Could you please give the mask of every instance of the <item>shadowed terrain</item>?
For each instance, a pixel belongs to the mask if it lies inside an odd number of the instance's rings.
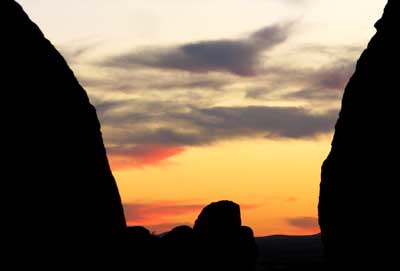
[[[400,1],[389,0],[383,16],[375,25],[377,32],[362,55],[357,64],[356,70],[345,90],[339,119],[337,122],[331,152],[322,167],[322,178],[320,190],[319,215],[323,243],[331,260],[336,263],[351,262],[356,265],[389,262],[396,250],[392,250],[391,245],[396,239],[382,238],[382,233],[397,233],[399,225],[395,217],[398,212],[398,194],[397,190],[398,172],[397,164],[398,160],[399,139],[396,124],[399,118],[398,93],[398,78],[400,58],[400,50],[397,39],[399,35]]]
[[[256,237],[255,240],[259,249],[259,257],[257,263],[257,271],[289,270],[294,270],[298,271],[303,270],[314,271],[321,270],[327,270],[327,265],[322,248],[321,237],[318,233],[318,235],[302,236],[288,236],[280,235],[261,237]]]

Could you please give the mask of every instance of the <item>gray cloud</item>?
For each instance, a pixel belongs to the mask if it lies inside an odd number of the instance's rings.
[[[207,90],[220,90],[232,82],[232,80],[226,77],[198,76],[191,76],[181,77],[171,76],[171,74],[161,74],[154,78],[154,75],[148,75],[146,79],[142,76],[114,74],[111,79],[97,78],[80,76],[79,79],[83,86],[93,88],[102,88],[107,90],[124,92],[127,93],[143,90],[147,92],[154,90],[158,90],[165,91],[181,89],[188,90],[194,90],[199,89],[204,91]],[[152,77],[152,80],[147,79]]]
[[[303,46],[299,49],[299,50],[303,52],[310,52],[310,53],[323,55],[335,58],[337,58],[337,56],[359,56],[360,52],[364,51],[364,46],[353,45],[331,46],[324,45],[320,44],[307,44]]]
[[[292,226],[303,229],[308,230],[312,230],[318,228],[318,219],[315,217],[297,217],[295,218],[291,218],[287,219],[287,223]]]
[[[338,100],[340,99],[342,95],[342,91],[338,89],[326,89],[314,88],[310,87],[312,88],[306,88],[286,95],[285,98],[290,99],[298,99],[312,101],[318,100],[319,101],[327,101]]]
[[[246,92],[245,98],[257,99],[263,96],[267,93],[269,93],[270,92],[266,89],[262,88],[255,88]]]
[[[277,66],[268,68],[269,77],[267,83],[263,83],[268,87],[257,87],[247,91],[245,97],[251,99],[263,99],[267,100],[273,98],[277,99],[290,100],[325,101],[335,101],[340,100],[346,85],[355,69],[355,64],[352,57],[340,59],[321,67],[315,69]],[[301,85],[300,90],[289,92],[280,92],[280,89],[284,89],[288,87],[292,88],[297,85]]]
[[[346,59],[342,59],[344,60],[339,60],[329,65],[310,72],[304,75],[307,87],[299,91],[288,94],[285,98],[290,98],[312,100],[336,100],[340,99],[343,93],[345,87],[350,78],[351,74],[354,72],[355,66],[353,62]]]
[[[260,59],[262,53],[284,42],[288,38],[292,23],[286,23],[266,27],[253,33],[246,38],[238,39],[231,39],[208,41],[192,43],[170,48],[161,48],[145,49],[124,54],[112,57],[108,59],[101,64],[107,67],[130,68],[141,66],[162,69],[180,70],[195,73],[218,72],[226,72],[241,76],[254,76],[260,71],[261,67]]]
[[[148,105],[144,105],[136,111],[106,112],[100,113],[104,126],[113,126],[118,122],[119,130],[114,130],[113,135],[106,135],[107,142],[115,146],[131,146],[137,144],[155,144],[165,146],[179,146],[211,144],[219,141],[240,138],[258,137],[296,139],[313,137],[331,131],[337,118],[337,113],[333,111],[317,114],[303,108],[293,107],[277,107],[259,106],[237,107],[221,107],[199,108],[191,106],[177,105],[153,102]]]
[[[338,60],[331,64],[325,67],[320,68],[309,75],[313,86],[323,89],[343,89],[348,81],[350,77],[352,72],[354,72],[355,66],[354,61],[346,59]]]

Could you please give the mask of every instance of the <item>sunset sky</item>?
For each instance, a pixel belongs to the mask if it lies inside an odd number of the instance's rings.
[[[243,224],[251,226],[257,236],[276,234],[311,234],[319,232],[317,221],[317,210],[321,165],[328,153],[344,87],[354,69],[356,61],[375,31],[372,25],[381,17],[386,0],[112,0],[19,0],[26,11],[63,55],[88,93],[91,101],[97,109],[110,162],[121,193],[127,220],[130,225],[143,225],[155,232],[160,233],[182,224],[192,225],[201,209],[210,202],[225,199],[233,200],[241,205]]]

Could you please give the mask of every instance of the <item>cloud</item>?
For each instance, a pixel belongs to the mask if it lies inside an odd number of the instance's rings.
[[[288,94],[285,98],[290,98],[312,100],[336,100],[340,99],[343,93],[345,87],[350,78],[351,74],[353,73],[355,68],[355,64],[351,61],[345,59],[334,62],[334,63],[311,72],[305,76],[306,80],[308,81],[308,85],[304,89]]]
[[[177,202],[162,202],[145,203],[124,203],[124,211],[128,225],[150,225],[154,223],[156,224],[164,221],[170,219],[175,216],[194,213],[199,213],[204,206],[197,204],[185,204]]]
[[[291,28],[293,23],[285,23],[269,26],[261,29],[244,38],[238,39],[227,39],[196,42],[168,48],[157,48],[137,50],[124,54],[112,57],[100,63],[102,66],[129,69],[141,66],[166,70],[179,70],[194,73],[225,72],[241,76],[252,76],[257,75],[262,68],[261,63],[262,54],[287,40]]]
[[[139,70],[135,74],[117,73],[111,74],[107,79],[84,76],[80,76],[79,79],[80,83],[85,87],[94,88],[99,88],[111,91],[119,91],[125,93],[129,93],[143,91],[148,92],[156,90],[165,92],[172,90],[180,90],[178,89],[189,91],[198,89],[203,91],[210,90],[220,90],[224,87],[233,82],[232,79],[226,77],[205,75],[200,75],[178,76],[174,73],[159,73],[155,76],[153,73],[145,74],[138,74]],[[153,78],[150,81],[149,78]]]
[[[315,217],[298,217],[294,218],[289,218],[287,219],[287,223],[291,226],[297,227],[297,228],[305,230],[319,230],[318,221],[319,220]]]
[[[279,2],[283,2],[296,5],[304,4],[310,0],[279,0]]]
[[[246,92],[245,98],[257,99],[261,97],[267,93],[269,93],[270,92],[266,89],[262,88],[255,88]]]
[[[270,86],[267,88],[256,88],[248,90],[245,97],[252,99],[263,99],[279,92],[276,88],[280,88],[284,89],[290,86],[300,85],[303,88],[294,91],[281,93],[278,97],[283,100],[327,101],[336,101],[341,99],[345,87],[355,69],[355,64],[352,58],[347,58],[339,59],[321,67],[313,69],[308,68],[272,67],[269,70],[271,77],[268,82],[273,87],[272,91]]]
[[[58,46],[60,51],[63,56],[69,63],[70,64],[77,64],[81,62],[83,58],[90,54],[96,47],[100,45],[100,43],[98,42],[94,42],[80,41],[79,43],[77,42],[70,43],[69,45]]]
[[[355,57],[360,55],[360,54],[364,49],[364,45],[337,45],[331,46],[333,45],[313,44],[307,44],[302,46],[298,50],[302,52],[310,53],[314,54],[318,54],[323,56],[327,56],[336,59],[338,55],[339,56],[353,56]]]
[[[163,104],[158,106],[154,102],[151,107],[158,109],[154,112],[145,108],[140,112],[131,112],[108,114],[103,118],[103,125],[114,125],[118,123],[122,127],[119,134],[117,130],[107,141],[116,146],[142,145],[177,146],[204,145],[237,138],[246,138],[263,137],[277,139],[298,139],[311,138],[331,131],[337,118],[336,110],[322,113],[315,113],[300,107],[277,107],[259,106],[237,107],[216,107],[204,108],[177,106]]]
[[[348,81],[351,75],[355,69],[355,64],[352,60],[346,59],[340,59],[331,64],[314,71],[309,76],[313,86],[317,88],[324,89],[343,89]]]
[[[108,151],[110,154],[109,156],[110,164],[113,170],[120,170],[132,168],[142,168],[149,165],[160,165],[170,158],[177,155],[181,154],[186,148],[179,146],[148,145],[135,145],[137,146],[115,149],[117,148],[109,148]]]

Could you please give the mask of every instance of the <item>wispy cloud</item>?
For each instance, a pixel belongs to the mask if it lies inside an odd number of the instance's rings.
[[[155,223],[159,223],[169,219],[175,216],[184,214],[199,213],[204,206],[197,204],[188,204],[177,202],[159,201],[161,202],[143,203],[124,203],[124,210],[127,222],[131,225],[146,225]]]
[[[287,219],[287,223],[291,226],[304,230],[314,230],[319,231],[318,220],[316,217],[296,217],[294,218],[289,218]]]
[[[290,67],[276,66],[269,69],[270,76],[267,81],[267,86],[249,89],[246,94],[246,98],[253,99],[272,99],[271,93],[275,95],[275,99],[290,101],[291,100],[301,100],[310,102],[315,101],[323,101],[327,102],[340,100],[344,90],[344,88],[355,68],[354,60],[350,56],[348,57],[336,60],[323,66],[312,69],[308,68]],[[279,88],[284,89],[288,87],[292,88],[298,84],[300,89],[289,92],[282,92]]]
[[[72,43],[67,46],[59,46],[58,50],[59,49],[63,56],[68,62],[70,64],[76,64],[81,62],[83,58],[87,57],[86,56],[91,54],[100,43],[96,42],[81,41],[78,43],[79,42]]]
[[[176,74],[172,72],[168,73],[159,73],[156,75],[153,73],[146,73],[143,71],[137,71],[134,73],[130,73],[126,72],[114,73],[107,78],[100,77],[100,78],[84,76],[80,76],[79,80],[84,87],[102,89],[115,92],[132,93],[143,91],[149,92],[155,90],[166,92],[173,90],[183,90],[188,91],[198,89],[203,91],[212,90],[214,91],[219,90],[228,85],[234,83],[233,79],[226,77],[197,74],[192,74],[184,76],[176,76]]]
[[[135,145],[137,146],[129,147],[125,146],[124,148],[109,148],[108,150],[110,154],[109,157],[110,163],[113,170],[119,170],[135,168],[142,168],[146,166],[153,165],[162,165],[166,160],[183,152],[185,149],[184,147],[176,146],[150,145]]]
[[[277,2],[285,3],[297,5],[305,4],[306,3],[310,1],[308,0],[278,0]],[[275,1],[277,0],[273,0]]]
[[[286,95],[286,98],[291,99],[318,100],[339,100],[343,93],[346,84],[349,80],[352,73],[354,72],[355,64],[351,61],[347,59],[341,59],[343,60],[338,60],[331,64],[309,72],[304,74],[304,78],[306,85],[304,89]]]

